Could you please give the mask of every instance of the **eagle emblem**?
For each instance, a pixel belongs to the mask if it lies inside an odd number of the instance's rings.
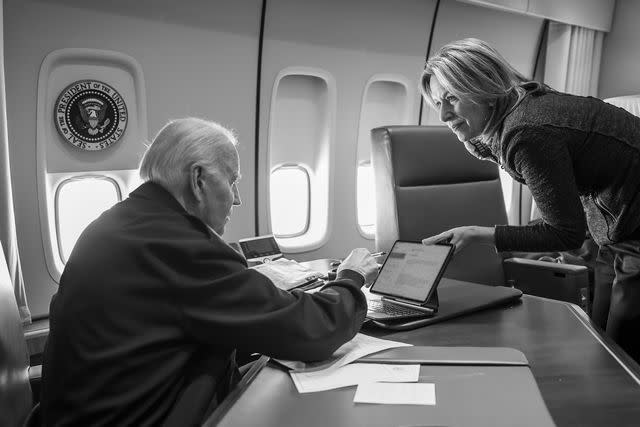
[[[55,105],[55,119],[58,132],[65,140],[80,149],[92,151],[101,150],[110,146],[119,140],[125,132],[128,119],[127,109],[123,97],[111,86],[103,82],[92,80],[83,80],[71,84],[61,92]]]
[[[105,117],[106,112],[105,103],[99,99],[91,97],[80,101],[80,115],[83,123],[79,123],[79,127],[84,127],[91,136],[101,133],[103,133],[105,128],[109,125],[111,119]]]

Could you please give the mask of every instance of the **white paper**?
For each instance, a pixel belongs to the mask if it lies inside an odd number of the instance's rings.
[[[299,361],[290,361],[277,359],[277,361],[287,367],[296,371],[303,372],[327,369],[332,368],[334,369],[345,365],[367,355],[391,348],[413,346],[410,344],[381,339],[358,333],[354,338],[337,349],[331,357],[323,361],[307,363]]]
[[[354,403],[394,404],[423,405],[436,405],[435,384],[431,383],[364,383],[358,385],[354,398]]]
[[[289,290],[307,283],[314,281],[323,276],[321,272],[315,271],[295,261],[284,258],[282,258],[257,265],[251,268],[266,276],[279,288],[285,290]]]
[[[419,378],[420,365],[401,365],[361,363],[353,363],[335,369],[307,372],[291,372],[290,374],[295,385],[299,393],[307,393],[328,390],[370,382],[382,381],[389,382],[417,382]]]

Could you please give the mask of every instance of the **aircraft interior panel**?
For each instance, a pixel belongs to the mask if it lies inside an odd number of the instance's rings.
[[[279,245],[284,252],[295,252],[299,248],[320,247],[328,238],[328,226],[330,208],[329,193],[332,182],[331,160],[330,156],[335,126],[336,91],[334,78],[323,70],[293,67],[282,70],[276,79],[271,102],[268,147],[269,177],[276,177],[270,181],[269,216],[272,226],[271,232],[280,237]],[[290,172],[296,168],[306,174],[301,176],[290,175],[288,180],[278,180],[277,175]]]
[[[55,281],[59,281],[69,250],[65,250],[62,240],[71,233],[77,235],[98,212],[88,218],[83,215],[87,210],[108,207],[134,189],[121,183],[135,183],[137,164],[144,151],[147,131],[146,99],[142,69],[132,57],[117,52],[92,49],[59,49],[47,55],[40,68],[38,79],[37,129],[36,136],[38,182],[39,206],[41,222],[43,247],[48,270]],[[115,117],[107,118],[89,132],[97,138],[110,131],[111,136],[99,143],[83,142],[75,136],[76,129],[65,125],[64,115],[68,112],[66,106],[80,93],[91,94],[91,98],[86,98],[84,114],[95,114],[96,120],[105,110],[104,106],[109,100],[118,112]],[[80,183],[82,178],[97,179],[112,183],[112,193],[117,197],[106,197],[108,204],[101,206],[101,199],[92,197],[97,194],[92,187],[86,187],[87,191],[76,198],[58,197],[65,185],[82,185],[88,182]],[[65,138],[63,143],[50,143],[61,137]],[[68,210],[66,215],[60,216],[60,209]]]
[[[37,188],[36,133],[38,76],[43,60],[53,51],[69,48],[87,48],[119,52],[132,58],[139,63],[143,73],[146,98],[139,102],[146,104],[148,120],[143,138],[137,141],[120,141],[106,149],[104,156],[82,153],[74,154],[75,147],[62,148],[66,144],[57,133],[46,144],[58,151],[57,170],[66,162],[63,170],[70,171],[74,157],[85,156],[83,174],[94,169],[115,171],[136,166],[147,138],[152,138],[169,119],[191,116],[207,117],[233,129],[238,134],[242,176],[240,191],[243,204],[235,213],[225,235],[232,241],[254,234],[254,154],[255,104],[258,42],[261,2],[257,0],[238,2],[193,0],[188,7],[176,7],[174,3],[145,0],[136,2],[120,0],[88,3],[76,0],[34,1],[4,1],[4,34],[8,129],[12,172],[17,234],[28,301],[33,317],[48,314],[50,297],[58,288],[47,267],[44,254],[57,248],[44,248],[41,227],[45,220],[39,216],[38,197],[47,197],[51,204],[56,197],[51,187],[48,195],[40,195]],[[109,153],[121,149],[117,144],[132,144],[137,147],[126,151],[126,160]],[[130,111],[135,105],[127,105]]]
[[[167,423],[194,415],[206,425],[296,425],[300,419],[315,425],[382,425],[388,420],[459,420],[461,425],[485,425],[476,408],[487,409],[486,425],[516,425],[524,407],[550,421],[531,425],[637,426],[639,413],[640,353],[632,318],[640,300],[626,290],[638,280],[634,270],[638,232],[632,214],[636,163],[627,144],[638,123],[623,111],[580,97],[596,97],[640,117],[640,0],[219,0],[0,0],[0,303],[5,320],[0,328],[0,425],[21,425],[28,413],[51,418],[46,399],[75,391],[66,372],[56,394],[48,386],[63,360],[74,373],[94,371],[77,358],[84,342],[105,349],[100,336],[127,348],[108,352],[128,362],[98,363],[124,369],[111,378],[97,366],[95,376],[73,375],[73,383],[85,381],[102,399],[107,382],[123,401],[141,393],[129,410],[118,401],[107,415],[172,411]],[[242,272],[241,259],[196,220],[200,235],[172,252],[172,223],[147,232],[139,220],[123,237],[75,245],[87,225],[142,184],[138,168],[149,143],[169,121],[192,116],[217,122],[237,135],[241,177],[237,177],[234,159],[225,158],[224,179],[205,181],[202,210],[194,214],[259,268]],[[433,383],[438,402],[412,406],[409,413],[396,405],[360,404],[372,381],[321,391],[311,399],[280,369],[268,358],[320,359],[357,333],[408,344],[365,358],[367,362],[421,365],[418,382]],[[422,98],[419,85],[425,62],[445,44],[473,37],[490,43],[521,74],[571,96],[537,95],[514,101],[512,83],[491,92],[456,93],[439,74],[438,112]],[[423,306],[406,307],[407,298],[385,293],[384,302],[399,302],[393,311],[414,308],[421,315],[386,321],[371,316],[379,296],[367,291],[366,324],[346,293],[360,294],[342,281],[332,294],[320,286],[336,277],[359,283],[345,268],[372,282],[388,260],[403,260],[397,283],[414,285],[416,260],[390,248],[399,240],[419,240],[434,236],[451,255],[432,270],[442,280]],[[508,392],[513,406],[486,392],[494,407],[459,394],[450,375],[480,366],[514,381],[524,371],[536,400]],[[479,160],[464,147],[471,140],[480,158],[494,148],[475,145],[500,125],[489,118],[516,110],[503,130],[511,166],[532,185],[541,210],[526,185],[514,181],[498,164]],[[175,372],[176,388],[115,383],[136,364],[169,367],[173,360],[157,350],[173,352],[185,369]],[[210,349],[229,375],[222,384],[209,368]],[[63,415],[83,416],[93,397],[85,400]],[[54,313],[49,317],[50,304],[71,258]],[[167,196],[152,185],[145,185],[155,203]],[[164,211],[151,203],[150,228]],[[236,381],[235,357],[242,380],[228,394],[222,389]],[[151,395],[162,398],[161,404],[137,405]],[[442,377],[427,375],[435,363],[444,368]],[[145,268],[160,265],[146,283]],[[523,228],[492,228],[502,224],[534,226]],[[77,288],[81,290],[70,304],[63,303]],[[50,357],[62,341],[62,357]],[[174,374],[170,368],[153,369],[153,373]],[[585,116],[599,126],[587,130]],[[220,206],[232,212],[218,216]]]
[[[417,105],[418,94],[415,88],[415,83],[407,80],[404,76],[377,74],[372,77],[365,86],[363,93],[358,131],[356,162],[356,194],[357,226],[360,233],[364,238],[373,239],[375,234],[375,198],[374,194],[371,158],[371,130],[383,123],[394,123],[398,125],[410,125],[416,115],[415,110]]]
[[[603,99],[611,97],[638,94],[640,90],[640,75],[637,71],[640,66],[640,43],[638,43],[638,16],[640,16],[640,2],[633,0],[616,0],[613,20],[614,24],[604,38],[600,68],[598,96]]]
[[[417,124],[418,100],[417,77],[424,62],[425,47],[435,3],[430,1],[404,1],[392,3],[378,0],[341,2],[336,0],[320,3],[299,2],[288,0],[268,1],[265,15],[260,102],[259,179],[258,185],[259,207],[259,235],[272,232],[268,214],[269,176],[266,159],[268,147],[286,143],[282,140],[266,140],[274,136],[269,126],[273,123],[270,108],[277,75],[288,67],[306,67],[325,71],[335,79],[337,98],[335,106],[335,128],[327,130],[332,139],[328,145],[331,151],[326,158],[333,180],[327,205],[322,207],[328,212],[328,240],[323,246],[316,249],[303,243],[303,238],[297,237],[301,244],[298,248],[288,243],[286,237],[278,240],[299,260],[326,257],[345,256],[344,247],[367,247],[373,250],[374,242],[370,237],[363,237],[357,224],[357,173],[355,165],[366,156],[365,152],[358,153],[357,145],[360,135],[359,123],[364,120],[371,126],[383,125],[398,119],[399,112],[385,118],[379,113],[381,107],[387,112],[391,107],[382,107],[370,101],[375,94],[366,95],[367,86],[376,74],[393,75],[392,82],[408,82],[406,102],[414,103],[402,109],[408,112],[402,119],[406,123]],[[318,141],[294,141],[309,152],[313,152]],[[380,88],[375,84],[372,90],[398,90],[394,83],[386,83]],[[301,148],[291,147],[281,150],[291,155]],[[290,157],[286,162],[295,164],[302,160]],[[373,123],[373,117],[382,122]]]
[[[17,233],[30,308],[35,317],[46,315],[61,267],[46,261],[54,252],[69,253],[68,243],[57,244],[54,231],[60,226],[53,213],[57,198],[69,193],[69,182],[88,176],[113,198],[123,197],[138,183],[134,170],[146,143],[169,119],[193,115],[210,118],[232,128],[238,135],[242,177],[239,188],[243,204],[236,208],[224,236],[231,242],[247,236],[275,233],[287,255],[298,260],[345,256],[347,248],[364,247],[374,250],[374,206],[370,160],[370,129],[382,125],[441,124],[435,112],[419,98],[418,79],[429,47],[431,53],[448,41],[475,36],[491,43],[524,75],[532,75],[546,18],[568,21],[565,12],[580,3],[568,0],[557,6],[547,1],[498,0],[486,1],[431,0],[302,2],[291,0],[247,0],[242,2],[191,0],[179,9],[170,1],[141,0],[133,3],[122,0],[88,3],[77,0],[7,0],[3,2],[7,113]],[[113,80],[119,91],[124,91],[131,120],[137,121],[138,109],[146,108],[148,120],[134,136],[129,128],[127,139],[99,153],[83,152],[64,142],[50,124],[44,140],[36,134],[40,118],[38,93],[40,69],[50,52],[72,48],[117,52],[132,58],[144,74],[142,95],[131,98],[131,77]],[[631,72],[616,79],[612,57],[630,61],[629,47],[614,27],[603,54],[601,85],[606,96],[629,94],[615,84],[630,86]],[[607,29],[607,14],[614,13],[609,0],[602,14],[595,9],[603,6],[590,2],[574,16],[580,24]],[[508,211],[517,208],[516,186],[503,174],[503,190]],[[635,10],[632,2],[620,0],[615,17],[622,29]],[[279,182],[289,185],[291,204],[280,203],[271,190]],[[68,83],[82,77],[65,73]],[[287,220],[286,211],[296,213],[294,220]],[[87,75],[98,69],[87,66]]]

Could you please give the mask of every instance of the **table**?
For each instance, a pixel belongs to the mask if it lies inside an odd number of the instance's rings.
[[[406,342],[417,345],[511,347],[522,351],[526,356],[545,402],[558,427],[573,426],[579,427],[602,426],[640,426],[640,367],[592,324],[584,312],[575,305],[533,296],[524,295],[520,302],[504,307],[491,309],[409,331],[393,332],[377,329],[363,329],[365,333],[387,339]],[[259,397],[261,393],[285,392],[281,389],[267,388],[271,368],[261,369],[268,361],[264,357],[238,387],[210,417],[205,425],[217,425],[226,426],[243,425],[243,418],[251,409],[251,400]],[[449,279],[442,279],[444,287]],[[330,407],[320,409],[330,411]]]

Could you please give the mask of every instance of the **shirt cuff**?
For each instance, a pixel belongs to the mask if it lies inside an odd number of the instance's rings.
[[[357,285],[361,287],[364,283],[364,279],[363,275],[356,271],[349,269],[344,269],[337,273],[336,281],[337,280],[344,279],[348,279],[354,281]]]
[[[359,273],[353,270],[347,269],[343,269],[338,273],[335,281],[331,281],[322,286],[320,290],[324,289],[337,283],[335,282],[341,280],[348,280],[350,281],[359,288],[364,285],[364,277]]]

